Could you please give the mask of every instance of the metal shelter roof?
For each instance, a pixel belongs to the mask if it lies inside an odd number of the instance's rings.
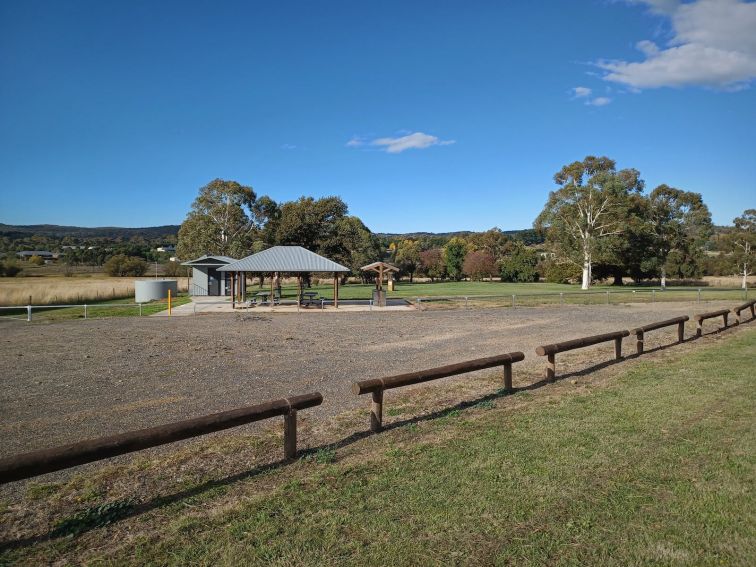
[[[182,262],[181,265],[190,266],[213,266],[233,263],[237,261],[235,258],[219,255],[208,255],[206,254],[191,261]]]
[[[299,246],[275,246],[219,268],[220,271],[259,272],[263,273],[280,272],[298,273],[311,272],[349,272],[350,269],[335,262]]]

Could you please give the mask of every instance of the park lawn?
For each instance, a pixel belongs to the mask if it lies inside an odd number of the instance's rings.
[[[402,298],[413,302],[417,299],[451,297],[458,299],[448,303],[455,304],[466,297],[489,296],[478,300],[469,306],[482,307],[510,306],[512,295],[516,295],[516,304],[521,306],[566,303],[581,304],[607,304],[606,294],[608,290],[610,303],[640,303],[656,301],[698,301],[698,288],[682,287],[669,287],[663,292],[650,287],[595,285],[583,292],[579,285],[546,283],[525,283],[454,281],[432,283],[417,283],[397,282],[394,292],[387,292],[388,298]],[[347,284],[339,287],[339,297],[344,300],[355,299],[369,300],[372,296],[373,284]],[[742,300],[744,296],[741,290],[703,287],[700,295],[701,301],[716,300]],[[315,285],[310,289],[326,299],[333,299],[333,285]],[[282,298],[287,299],[296,299],[297,287],[289,285],[282,288]],[[258,288],[251,286],[250,291]]]
[[[606,384],[580,388],[514,394],[513,405],[499,398],[465,410],[450,410],[442,418],[407,425],[358,442],[358,458],[340,459],[339,451],[315,460],[305,458],[290,467],[287,481],[276,484],[265,474],[266,489],[235,499],[220,510],[198,513],[198,501],[189,506],[171,505],[161,516],[164,524],[139,536],[139,523],[129,525],[128,543],[113,550],[108,545],[89,558],[98,564],[241,565],[478,565],[482,564],[555,565],[752,565],[756,554],[756,526],[754,493],[756,456],[756,392],[753,386],[753,361],[756,350],[756,330],[750,329],[695,350],[668,351],[663,358],[641,360],[612,376]],[[43,549],[10,551],[7,560],[78,557],[77,540],[64,538]]]
[[[94,302],[87,304],[87,318],[114,317],[128,317],[140,315],[140,309],[134,302],[134,297]],[[32,313],[32,320],[58,321],[84,318],[84,306],[48,308],[43,307],[35,308]],[[168,310],[167,300],[160,300],[142,304],[141,315],[146,316]],[[172,308],[191,302],[191,298],[185,293],[181,293],[172,299]],[[5,310],[9,316],[26,318],[26,308],[20,308],[18,312]]]

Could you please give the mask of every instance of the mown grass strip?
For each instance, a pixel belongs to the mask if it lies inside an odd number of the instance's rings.
[[[637,364],[607,387],[594,388],[553,399],[514,410],[505,407],[477,408],[369,438],[359,445],[365,458],[340,460],[338,452],[297,464],[299,475],[266,493],[245,497],[230,509],[214,514],[192,514],[173,507],[174,518],[155,535],[139,536],[113,553],[102,553],[95,562],[104,564],[323,565],[515,564],[532,565],[752,564],[756,551],[754,532],[755,399],[752,368],[756,342],[756,331],[750,330],[664,364],[654,359]],[[43,553],[75,555],[85,539],[54,543]],[[137,522],[128,531],[138,533]]]

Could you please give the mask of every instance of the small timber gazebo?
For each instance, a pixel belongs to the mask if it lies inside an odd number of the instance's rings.
[[[287,274],[296,274],[298,282],[298,302],[301,298],[302,292],[302,274],[309,273],[333,273],[334,307],[338,307],[339,277],[340,273],[350,272],[350,269],[300,246],[273,246],[273,247],[218,268],[219,272],[228,272],[231,276],[231,284],[232,308],[237,301],[246,301],[246,274],[262,275],[271,274],[271,303],[275,293],[274,284],[276,275]]]
[[[393,272],[399,272],[399,268],[385,262],[379,261],[359,268],[363,271],[372,271],[377,272],[376,281],[376,288],[373,295],[373,300],[378,306],[385,307],[385,294],[383,291],[383,283],[384,275],[387,275]]]

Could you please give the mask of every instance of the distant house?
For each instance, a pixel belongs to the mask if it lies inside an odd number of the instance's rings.
[[[52,252],[35,250],[36,251],[22,251],[17,253],[17,257],[24,259],[28,259],[34,256],[38,256],[44,259],[48,260],[52,260],[57,258],[57,254],[53,254]]]
[[[189,290],[191,295],[200,296],[227,296],[231,295],[230,284],[230,274],[226,272],[218,272],[218,268],[232,263],[237,261],[236,259],[219,255],[204,255],[196,259],[182,263],[182,265],[192,267],[192,285]]]
[[[156,248],[157,253],[158,252],[163,252],[174,253],[176,250],[175,246],[171,245],[164,245],[166,246],[161,246]]]

